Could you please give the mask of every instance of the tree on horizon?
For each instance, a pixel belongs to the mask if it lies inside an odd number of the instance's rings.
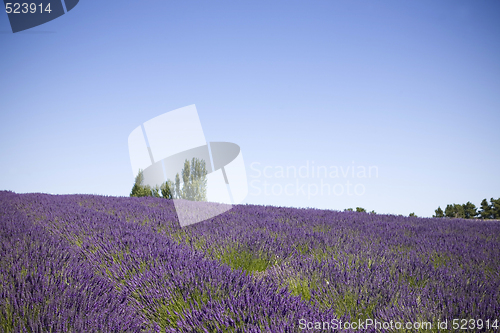
[[[143,170],[139,168],[139,171],[136,177],[135,176],[135,181],[132,189],[130,195],[132,197],[139,197],[152,196],[152,191],[150,186],[148,185],[144,186],[143,181],[144,183],[144,179]]]
[[[445,217],[450,218],[457,218],[474,219],[478,218],[485,219],[500,219],[500,198],[497,199],[491,198],[489,204],[486,198],[481,201],[479,210],[474,204],[469,201],[466,203],[461,205],[459,204],[448,204],[443,212],[440,206],[435,210],[435,214],[433,217],[441,218]]]
[[[438,206],[438,207],[435,211],[435,215],[433,217],[439,218],[443,218],[444,217],[444,213],[440,206]]]
[[[207,174],[205,161],[201,159],[193,158],[191,163],[186,158],[182,171],[181,171],[183,183],[181,188],[181,182],[179,173],[176,173],[175,182],[169,179],[159,186],[152,187],[148,185],[144,185],[144,179],[143,170],[140,169],[136,178],[130,194],[131,197],[143,197],[148,196],[169,199],[184,199],[194,201],[207,201],[206,194],[207,179],[206,178]]]

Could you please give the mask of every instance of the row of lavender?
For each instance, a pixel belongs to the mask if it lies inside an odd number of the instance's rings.
[[[117,319],[117,323],[130,323],[121,331],[158,330],[163,327],[169,331],[292,332],[299,331],[299,318],[311,321],[351,320],[373,318],[383,321],[431,321],[458,318],[496,319],[500,317],[500,279],[498,270],[500,258],[500,225],[488,222],[410,218],[357,213],[254,206],[236,206],[232,210],[210,220],[180,229],[171,201],[152,198],[118,198],[83,195],[67,196],[52,196],[40,194],[20,195],[2,192],[2,202],[8,202],[29,216],[30,229],[43,227],[44,233],[36,233],[38,242],[53,238],[59,247],[54,252],[72,253],[78,266],[93,277],[106,281],[105,286],[113,286],[113,299],[123,299],[117,312],[127,314],[127,320]],[[18,315],[27,302],[14,306],[2,304],[2,315]],[[100,330],[99,321],[89,313],[80,322]],[[51,265],[51,256],[41,255],[41,265]],[[67,264],[54,270],[63,274],[71,265]],[[16,300],[16,293],[12,291],[6,299]],[[15,276],[14,281],[24,281],[25,276]],[[60,325],[65,321],[60,318],[51,325]],[[2,251],[9,253],[13,248],[2,247]],[[65,299],[62,295],[54,304]]]
[[[94,273],[92,268],[75,249],[57,235],[50,234],[43,226],[35,223],[19,210],[25,203],[29,196],[21,196],[8,192],[0,192],[0,331],[5,332],[110,332],[141,331],[144,327],[141,318],[136,315],[136,311],[127,305],[127,294],[117,291],[109,281]],[[51,203],[45,202],[49,212]]]
[[[209,257],[220,260],[232,267],[245,269],[261,279],[277,284],[300,296],[320,311],[332,310],[336,316],[345,320],[376,318],[382,321],[398,320],[402,322],[418,320],[433,322],[456,319],[478,319],[494,321],[500,318],[500,224],[487,221],[476,221],[429,219],[374,215],[362,213],[252,206],[237,206],[227,213],[181,230],[174,230],[160,214],[171,211],[172,207],[160,200],[149,203],[157,206],[141,214],[141,222],[171,238],[176,238]],[[101,202],[93,201],[92,205],[97,209],[120,210],[120,200]]]
[[[2,276],[10,276],[1,285],[2,302],[0,306],[2,328],[8,332],[28,331],[119,332],[161,331],[174,332],[296,332],[299,318],[310,317],[328,320],[329,313],[319,311],[309,304],[269,281],[257,281],[239,271],[234,271],[217,261],[212,260],[150,227],[156,219],[173,231],[180,230],[171,206],[157,209],[146,206],[158,202],[151,198],[112,198],[88,196],[53,196],[41,194],[18,195],[1,191],[2,213],[2,259]],[[26,237],[22,246],[15,237]]]
[[[344,319],[375,318],[388,321],[393,320],[409,321],[419,319],[434,322],[455,318],[498,319],[500,312],[500,281],[498,268],[500,259],[500,226],[496,223],[477,221],[425,219],[340,212],[247,206],[236,206],[232,211],[205,222],[174,232],[159,213],[172,210],[160,200],[151,204],[160,206],[140,215],[152,228],[163,232],[166,236],[180,239],[191,245],[193,250],[198,250],[235,268],[242,268],[248,271],[263,271],[268,274],[254,274],[289,289],[321,310],[333,309],[336,315]],[[118,199],[113,206],[109,201],[105,205],[92,202],[95,207],[119,210],[120,204]]]

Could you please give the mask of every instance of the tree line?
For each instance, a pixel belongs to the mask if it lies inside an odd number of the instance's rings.
[[[366,214],[367,210],[361,207],[356,207],[355,211],[358,212],[365,212]],[[354,209],[352,208],[346,208],[348,209],[344,209],[344,211],[354,211]],[[374,210],[373,210],[369,213],[372,214],[376,214]]]
[[[169,199],[184,199],[194,201],[207,201],[206,197],[207,175],[205,161],[193,157],[191,163],[186,158],[182,172],[181,170],[183,184],[181,189],[179,172],[176,174],[175,181],[169,179],[159,186],[152,187],[148,185],[144,185],[144,179],[143,170],[139,170],[138,174],[130,194],[131,197],[155,197]]]
[[[367,210],[364,208],[360,207],[356,207],[355,211],[357,212],[361,212],[368,213]],[[417,217],[417,215],[413,212],[409,214],[409,217]],[[344,211],[354,211],[354,209],[352,208],[346,208],[348,209],[344,209]],[[369,212],[369,214],[375,214],[377,213],[373,210]]]
[[[448,204],[443,212],[440,206],[435,210],[435,215],[432,217],[444,218],[442,217],[455,218],[460,218],[471,219],[475,218],[488,219],[500,219],[500,198],[497,199],[491,198],[489,204],[487,199],[483,199],[479,208],[479,209],[473,204],[470,202],[463,204]]]

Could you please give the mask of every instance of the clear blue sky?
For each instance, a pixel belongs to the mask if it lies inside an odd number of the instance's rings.
[[[500,1],[399,1],[253,1],[142,1],[108,2],[82,0],[72,11],[53,21],[26,31],[12,34],[6,13],[0,14],[0,189],[18,192],[83,193],[122,196],[129,195],[133,182],[127,143],[129,133],[141,123],[166,112],[195,103],[208,141],[230,141],[241,146],[249,181],[248,203],[335,209],[360,206],[382,213],[432,215],[439,204],[472,202],[478,205],[483,198],[500,197]],[[379,177],[301,178],[258,177],[258,170],[276,171],[281,167],[311,164],[337,168],[377,166]],[[296,184],[311,186],[322,181],[332,185],[361,184],[363,195],[296,194]],[[273,186],[276,194],[288,184],[291,195],[264,195],[264,180]]]

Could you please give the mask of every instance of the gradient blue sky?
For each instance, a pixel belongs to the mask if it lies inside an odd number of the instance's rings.
[[[208,141],[230,141],[241,146],[250,185],[246,203],[337,209],[360,206],[382,213],[432,215],[436,206],[471,201],[478,205],[483,198],[500,197],[500,130],[500,1],[330,1],[220,1],[141,1],[109,2],[82,0],[71,12],[46,24],[13,35],[6,14],[0,14],[0,189],[18,192],[77,193],[128,196],[133,182],[127,143],[128,135],[137,125],[166,112],[195,103]],[[378,177],[322,179],[331,184],[363,184],[364,195],[264,195],[264,180],[278,188],[290,183],[319,184],[321,178],[266,178],[253,169],[312,165],[329,167],[378,166]],[[256,183],[263,193],[257,196]]]

